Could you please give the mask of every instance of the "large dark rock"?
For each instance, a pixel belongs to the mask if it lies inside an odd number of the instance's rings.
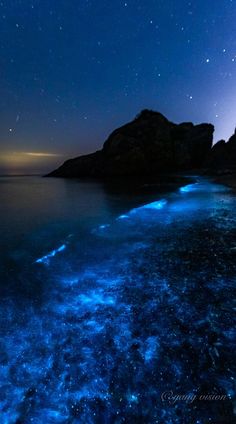
[[[227,142],[221,140],[215,144],[211,150],[209,155],[206,161],[206,165],[210,172],[215,172],[220,174],[234,172],[236,171],[236,128],[234,133]]]
[[[178,125],[171,122],[158,112],[144,110],[131,122],[115,130],[104,143],[102,150],[67,161],[60,167],[48,175],[58,177],[95,177],[141,175],[153,175],[165,172],[185,170],[201,167],[210,151],[212,145],[214,128],[211,124],[194,125],[191,123],[183,123]]]

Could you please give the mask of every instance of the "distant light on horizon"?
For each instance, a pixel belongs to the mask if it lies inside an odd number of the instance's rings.
[[[58,153],[44,152],[17,152],[5,151],[1,153],[0,160],[0,174],[9,174],[36,173],[43,173],[51,170],[55,166],[59,165],[62,160],[63,155]]]
[[[63,156],[61,154],[53,153],[36,152],[22,152],[21,154],[28,156],[37,157],[59,157]]]
[[[236,1],[224,0],[212,3],[201,0],[194,2],[188,0],[180,2],[176,0],[152,1],[96,2],[80,0],[45,2],[22,2],[0,1],[0,19],[1,55],[4,59],[4,70],[0,76],[0,83],[3,88],[0,98],[0,156],[6,152],[25,152],[20,161],[32,159],[32,170],[37,168],[40,160],[42,165],[50,170],[66,159],[93,152],[99,149],[112,131],[130,121],[143,109],[152,109],[160,112],[173,123],[190,122],[197,124],[205,122],[215,125],[214,143],[221,139],[228,140],[234,131],[236,102],[235,98],[236,32],[235,20],[236,14]],[[0,158],[0,173],[2,168],[2,158]],[[12,165],[12,159],[7,162]]]

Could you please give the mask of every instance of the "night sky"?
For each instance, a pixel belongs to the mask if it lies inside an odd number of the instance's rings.
[[[215,139],[227,138],[233,133],[236,122],[236,0],[129,0],[125,1],[111,0],[1,0],[0,8],[0,173],[42,172],[52,169],[67,158],[98,149],[112,130],[132,119],[142,108],[150,108],[160,111],[173,121],[211,122],[216,126]]]

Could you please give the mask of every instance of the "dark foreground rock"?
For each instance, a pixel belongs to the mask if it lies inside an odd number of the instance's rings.
[[[67,161],[56,170],[47,176],[72,178],[81,177],[92,177],[99,178],[113,176],[150,175],[156,175],[164,172],[181,171],[198,168],[202,167],[210,153],[212,145],[214,128],[212,124],[204,124],[196,125],[189,123],[174,124],[167,119],[160,113],[148,110],[144,110],[131,122],[115,130],[108,138],[105,142],[101,150],[91,154],[75,158]]]

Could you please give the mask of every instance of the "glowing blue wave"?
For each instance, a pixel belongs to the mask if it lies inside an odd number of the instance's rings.
[[[183,193],[189,193],[197,189],[199,185],[199,183],[192,183],[194,184],[189,184],[180,188],[180,192]]]
[[[35,261],[37,263],[41,263],[48,264],[50,259],[51,258],[55,257],[57,254],[65,250],[66,249],[66,245],[64,244],[62,245],[58,248],[53,250],[46,255],[40,258]]]
[[[38,277],[45,281],[45,291],[41,305],[36,307],[32,304],[20,312],[11,302],[3,304],[0,310],[1,319],[4,324],[3,334],[0,340],[0,423],[7,424],[43,424],[86,424],[136,422],[168,424],[182,424],[187,416],[191,423],[217,422],[217,417],[220,413],[221,402],[199,409],[187,404],[172,405],[162,401],[161,394],[168,389],[185,394],[215,388],[228,396],[228,403],[234,394],[233,363],[232,356],[235,334],[231,317],[231,297],[236,271],[235,261],[229,258],[229,252],[225,251],[222,259],[222,240],[227,232],[236,228],[236,218],[234,213],[236,201],[231,195],[225,198],[214,185],[210,190],[202,184],[198,194],[193,190],[180,192],[168,197],[132,210],[109,225],[109,231],[104,231],[108,226],[103,223],[100,239],[95,232],[84,240],[84,248],[70,249],[67,242],[35,262],[49,264],[53,257],[67,249],[67,255],[60,261],[58,256],[57,267],[44,267],[42,279],[40,267],[32,266]],[[216,246],[210,261],[208,254],[212,247],[213,236]],[[116,237],[124,232],[124,240]]]
[[[160,210],[164,208],[167,204],[167,200],[163,199],[149,203],[137,208],[131,210],[130,213],[133,214],[139,211],[150,209],[151,210]]]

